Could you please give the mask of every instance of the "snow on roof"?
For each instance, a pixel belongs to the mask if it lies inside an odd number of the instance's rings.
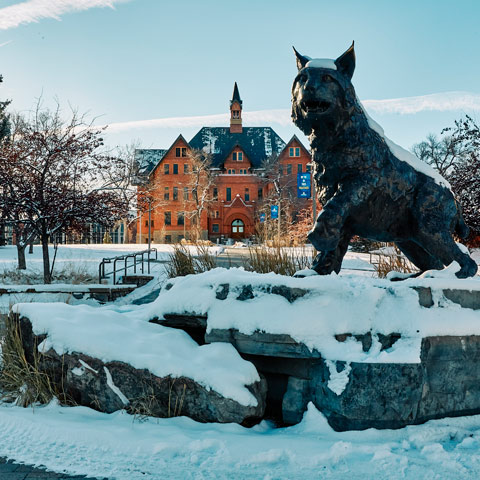
[[[146,369],[158,377],[188,377],[207,388],[247,406],[256,405],[257,401],[245,386],[260,380],[254,365],[242,359],[233,346],[226,343],[218,343],[200,346],[187,334],[183,331],[148,323],[150,317],[149,305],[141,306],[108,307],[72,306],[61,303],[24,303],[15,305],[12,310],[31,320],[34,334],[48,334],[47,338],[38,346],[39,350],[48,351],[51,347],[60,355],[65,353],[78,352],[100,359],[104,362],[118,361],[127,363],[137,369]]]
[[[310,59],[305,66],[305,68],[324,68],[328,69],[337,70],[337,67],[334,60],[333,59],[319,58],[317,59]]]
[[[212,162],[214,167],[221,166],[235,146],[239,146],[244,151],[254,168],[260,167],[263,161],[273,153],[279,154],[285,147],[285,143],[271,127],[243,127],[242,133],[231,133],[229,127],[203,127],[192,139],[189,144],[192,148],[199,149],[205,149],[212,145],[211,152],[213,156]]]
[[[158,164],[164,157],[168,150],[164,149],[135,149],[135,161],[137,165],[139,175],[148,175]]]

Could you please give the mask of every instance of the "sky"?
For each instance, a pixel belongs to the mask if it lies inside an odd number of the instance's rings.
[[[174,0],[34,0],[18,1],[0,0],[0,72],[5,80],[0,86],[0,99],[12,99],[11,109],[22,112],[31,110],[40,96],[46,107],[59,100],[67,117],[70,106],[88,114],[99,125],[109,125],[105,137],[108,146],[134,143],[144,148],[168,148],[181,132],[188,141],[203,125],[226,126],[234,82],[237,81],[243,102],[245,126],[270,126],[287,142],[294,133],[307,142],[289,118],[291,87],[296,71],[292,45],[304,55],[317,58],[337,58],[355,41],[357,64],[353,79],[357,94],[371,115],[394,141],[408,149],[431,133],[438,133],[463,115],[480,116],[480,43],[478,37],[479,0],[396,0],[305,0],[298,2],[279,0]]]

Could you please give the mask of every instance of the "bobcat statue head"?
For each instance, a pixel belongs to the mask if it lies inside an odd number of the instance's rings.
[[[334,134],[347,123],[357,106],[356,96],[351,81],[355,67],[355,61],[354,42],[351,47],[336,60],[328,59],[312,59],[299,53],[294,49],[296,57],[298,72],[292,87],[292,118],[295,124],[302,130],[305,135],[309,135],[314,132],[316,136],[326,137]]]

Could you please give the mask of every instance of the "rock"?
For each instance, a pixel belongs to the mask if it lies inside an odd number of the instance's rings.
[[[201,385],[190,378],[157,377],[147,370],[137,369],[128,364],[116,361],[106,362],[78,352],[60,355],[51,349],[40,354],[39,370],[49,376],[57,391],[62,389],[64,393],[59,400],[63,403],[87,406],[103,412],[109,413],[125,408],[131,413],[158,417],[187,416],[197,421],[228,423],[232,422],[249,424],[257,422],[263,417],[266,401],[266,382],[263,378],[259,381],[247,387],[257,400],[257,407],[248,407],[241,404]],[[23,317],[20,321],[24,349],[28,361],[33,362],[33,348],[45,339],[45,335],[36,337],[33,333],[30,321]]]

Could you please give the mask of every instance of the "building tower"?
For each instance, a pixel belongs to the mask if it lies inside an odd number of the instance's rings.
[[[242,101],[240,97],[238,87],[235,81],[233,95],[230,104],[230,110],[231,114],[230,123],[230,133],[242,133]]]

